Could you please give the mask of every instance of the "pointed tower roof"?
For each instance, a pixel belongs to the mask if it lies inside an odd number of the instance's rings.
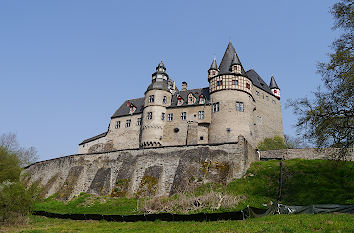
[[[270,86],[269,84],[270,89],[274,89],[275,88],[279,89],[279,88],[275,80],[274,76],[271,77]]]
[[[232,64],[240,64],[242,67],[242,65],[235,50],[235,49],[230,41],[225,52],[219,67],[220,73],[221,74],[230,73],[230,68]]]
[[[213,69],[218,70],[217,61],[216,62],[216,58],[215,56],[209,70]]]

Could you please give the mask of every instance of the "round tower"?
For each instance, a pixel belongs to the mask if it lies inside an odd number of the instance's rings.
[[[234,142],[238,141],[238,136],[241,135],[245,137],[249,142],[253,142],[252,122],[252,118],[255,107],[252,94],[253,85],[251,81],[247,76],[232,44],[230,41],[219,67],[217,76],[208,77],[211,106],[212,111],[211,116],[211,121],[209,129],[209,143],[213,143]]]
[[[280,98],[280,90],[275,80],[274,76],[272,76],[271,79],[269,87],[270,87],[271,91],[275,97],[276,96],[279,100]]]
[[[175,86],[173,81],[169,77],[166,72],[166,69],[162,61],[156,68],[156,72],[152,74],[152,83],[148,87],[145,93],[145,97],[144,108],[142,118],[141,135],[140,142],[140,146],[144,148],[162,146],[163,128],[165,124],[166,118],[166,107],[171,104],[172,91],[173,93]]]

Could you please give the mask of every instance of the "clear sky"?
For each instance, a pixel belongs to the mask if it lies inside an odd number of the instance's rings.
[[[162,57],[168,73],[180,88],[182,81],[187,81],[189,88],[208,87],[207,71],[215,54],[219,64],[229,40],[231,40],[245,69],[255,69],[268,84],[273,73],[281,90],[281,96],[284,130],[286,134],[295,135],[295,130],[292,126],[296,120],[290,109],[285,108],[286,101],[291,98],[309,96],[320,82],[320,75],[316,73],[316,64],[327,59],[326,54],[330,52],[329,45],[339,35],[330,29],[334,23],[328,9],[337,1],[331,0],[259,0],[245,1],[241,0],[227,1],[104,1],[72,0],[48,1],[5,0],[0,3],[0,133],[15,132],[22,146],[35,146],[39,152],[40,160],[76,153],[78,145],[82,140],[106,131],[112,114],[126,99],[142,97],[151,79],[151,75]]]

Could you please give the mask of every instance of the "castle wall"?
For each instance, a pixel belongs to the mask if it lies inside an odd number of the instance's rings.
[[[195,122],[199,124],[210,124],[211,118],[211,105],[200,105],[198,106],[193,106],[173,108],[167,108],[166,115],[166,120],[165,125],[163,131],[163,144],[167,146],[178,145],[186,145],[187,139],[188,122]],[[208,143],[208,134],[205,130],[205,128],[197,127],[199,139],[200,139],[200,135],[204,137],[202,141]],[[198,111],[204,111],[204,119],[198,119]],[[181,119],[181,112],[186,112],[186,120]],[[168,121],[168,114],[173,114],[173,121]],[[178,129],[178,132],[175,132],[175,129]],[[189,143],[192,144],[198,144],[196,143]]]
[[[281,104],[279,99],[268,93],[256,87],[255,86],[253,96],[255,100],[256,109],[253,114],[254,114],[253,119],[255,131],[255,145],[258,145],[259,142],[264,140],[264,138],[268,137],[272,137],[277,135],[283,137],[284,137],[282,119],[281,108]]]
[[[67,200],[83,192],[104,195],[114,194],[120,196],[167,196],[177,192],[187,191],[203,183],[212,182],[227,183],[236,178],[240,178],[245,173],[251,162],[258,160],[255,151],[241,135],[238,142],[232,144],[188,146],[156,148],[136,150],[126,150],[101,153],[68,156],[35,163],[26,168],[24,172],[28,174],[28,183],[39,182],[44,188],[46,197],[57,193],[59,199]]]
[[[92,148],[94,146],[98,145],[102,145],[102,147],[106,144],[107,140],[107,137],[105,136],[106,137],[102,137],[98,139],[88,142],[84,144],[79,145],[78,154],[90,153],[89,152],[90,148]]]
[[[138,120],[138,118],[142,118],[142,114],[136,114],[134,115],[124,116],[116,118],[111,119],[109,130],[107,136],[107,141],[112,141],[113,143],[113,148],[117,150],[124,149],[140,148],[139,147],[139,146],[140,125],[137,124]],[[126,127],[126,124],[127,120],[131,120],[130,127]],[[116,125],[117,121],[120,121],[120,127],[116,129]]]

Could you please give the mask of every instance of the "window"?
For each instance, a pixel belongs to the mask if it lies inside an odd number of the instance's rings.
[[[135,106],[131,104],[130,106],[129,113],[129,114],[133,114],[135,112],[136,108]]]
[[[183,100],[179,95],[177,98],[177,106],[179,106],[183,104]]]
[[[232,85],[238,85],[238,80],[232,80]]]
[[[231,132],[231,129],[230,128],[226,128],[226,132],[229,133]]]
[[[141,118],[138,118],[137,121],[137,125],[140,126],[141,124]]]
[[[272,100],[272,103],[275,104],[276,103],[275,100]]]
[[[126,127],[130,127],[131,123],[131,122],[130,118],[129,120],[126,120]]]
[[[261,116],[257,116],[257,121],[260,126],[262,123],[262,117]]]
[[[171,114],[168,114],[168,121],[173,121],[173,113],[169,113]]]
[[[246,88],[250,89],[250,84],[248,83],[246,83]]]
[[[203,140],[205,138],[202,136],[200,136],[200,140]]]
[[[166,104],[167,102],[167,96],[164,96],[163,99],[163,104]]]
[[[256,90],[256,95],[260,96],[259,95],[261,94],[257,91]]]
[[[120,121],[117,121],[116,124],[115,128],[118,129],[116,128],[120,128]]]
[[[200,95],[199,98],[199,104],[204,104],[205,102],[205,97],[202,95]]]
[[[236,111],[244,112],[244,103],[242,102],[236,102]]]
[[[269,101],[269,96],[266,96],[266,100]]]
[[[193,96],[189,96],[188,101],[189,104],[191,104],[195,101],[193,101]]]
[[[222,86],[222,80],[218,81],[217,82],[217,86]]]
[[[200,119],[204,119],[205,115],[204,111],[199,111],[198,114],[198,118]]]
[[[148,120],[152,120],[152,112],[148,112],[147,118]]]
[[[150,95],[149,98],[149,103],[155,102],[154,101],[154,95]]]
[[[165,119],[165,113],[162,113],[161,118],[162,121],[166,120]]]
[[[217,102],[218,103],[214,103],[213,106],[213,112],[218,112],[219,110],[219,103]]]
[[[182,112],[181,115],[181,120],[186,120],[186,112]]]

